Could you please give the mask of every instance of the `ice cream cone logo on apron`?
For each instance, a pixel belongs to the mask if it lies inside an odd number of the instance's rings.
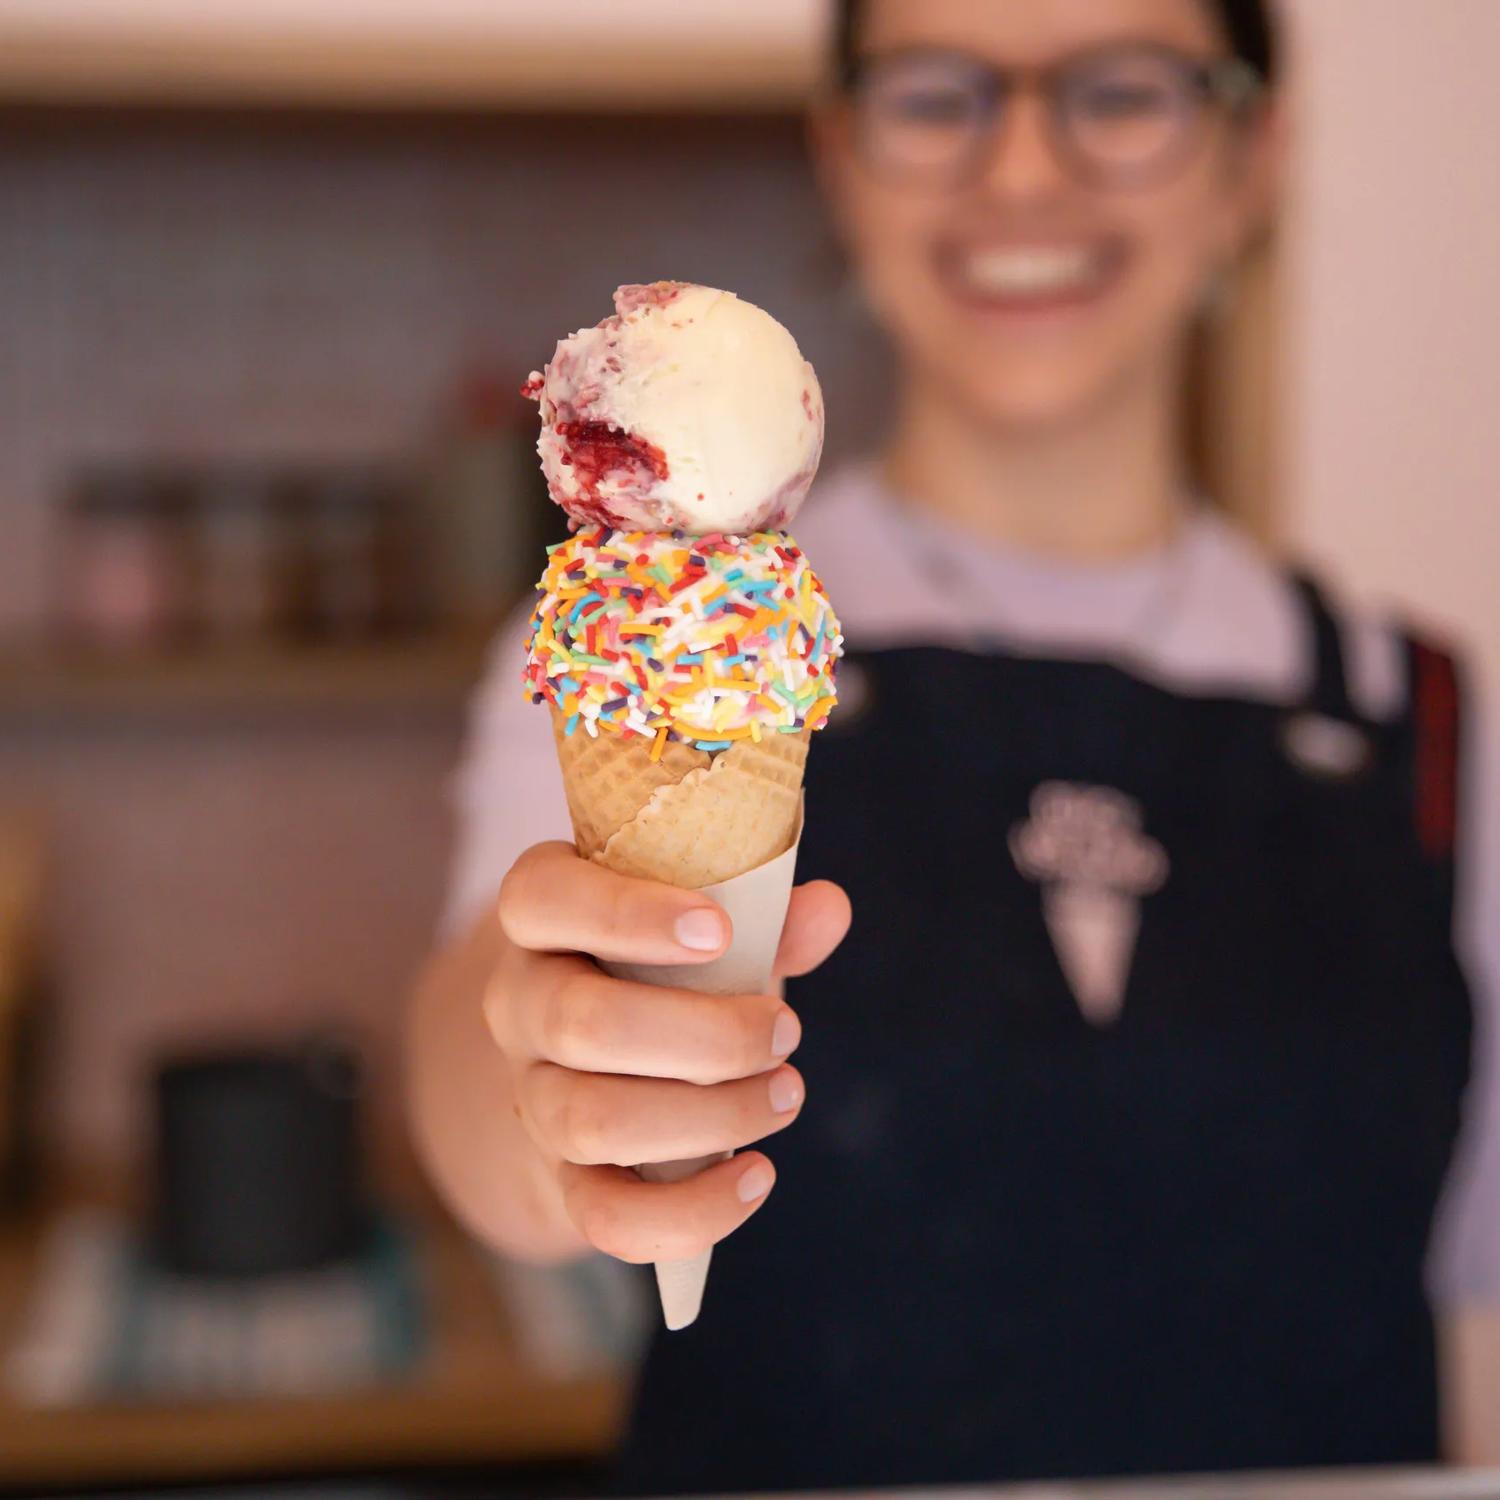
[[[1062,970],[1084,1017],[1098,1026],[1115,1022],[1122,1007],[1139,928],[1141,899],[1160,888],[1169,874],[1169,860],[1162,846],[1143,832],[1143,811],[1133,799],[1109,788],[1049,781],[1037,787],[1030,800],[1030,818],[1011,829],[1010,848],[1020,874],[1042,886],[1044,918]]]

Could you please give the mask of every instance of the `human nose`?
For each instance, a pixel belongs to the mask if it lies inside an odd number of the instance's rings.
[[[1044,198],[1066,186],[1066,174],[1054,141],[1046,102],[1029,91],[1023,91],[1008,102],[985,179],[985,185],[995,197],[1016,202]]]

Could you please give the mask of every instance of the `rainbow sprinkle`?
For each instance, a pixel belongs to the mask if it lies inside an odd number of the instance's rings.
[[[549,704],[565,717],[565,733],[640,735],[657,758],[667,740],[685,741],[711,754],[764,734],[822,727],[836,701],[835,664],[842,653],[842,631],[821,585],[800,549],[786,533],[699,536],[593,528],[552,547],[528,635],[525,687],[534,702]]]

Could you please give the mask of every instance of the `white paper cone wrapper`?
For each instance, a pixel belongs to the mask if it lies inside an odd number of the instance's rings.
[[[703,888],[703,892],[724,909],[733,924],[732,944],[723,956],[709,963],[683,966],[606,963],[601,966],[615,977],[709,994],[763,994],[769,992],[774,961],[780,942],[792,888],[801,829],[799,824],[797,839],[786,852],[766,864],[726,882]],[[691,1260],[656,1264],[655,1270],[666,1326],[674,1331],[689,1326],[699,1316],[712,1250]],[[641,1165],[636,1169],[645,1181],[676,1183],[733,1154],[728,1153],[693,1160]]]

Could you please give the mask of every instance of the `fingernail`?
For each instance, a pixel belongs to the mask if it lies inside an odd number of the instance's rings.
[[[771,1106],[775,1113],[785,1113],[794,1110],[802,1103],[805,1090],[801,1078],[794,1070],[784,1069],[774,1073],[770,1081],[769,1090]]]
[[[711,908],[702,907],[690,910],[679,916],[675,925],[675,937],[680,946],[695,951],[715,951],[721,946],[723,939],[723,920],[719,913]]]
[[[772,1170],[763,1163],[757,1163],[742,1174],[737,1185],[737,1194],[741,1201],[747,1203],[753,1202],[763,1197],[770,1189],[774,1180]]]
[[[789,1008],[783,1008],[778,1016],[773,1030],[772,1047],[772,1056],[779,1058],[789,1056],[797,1047],[801,1038],[801,1028],[799,1020]]]

